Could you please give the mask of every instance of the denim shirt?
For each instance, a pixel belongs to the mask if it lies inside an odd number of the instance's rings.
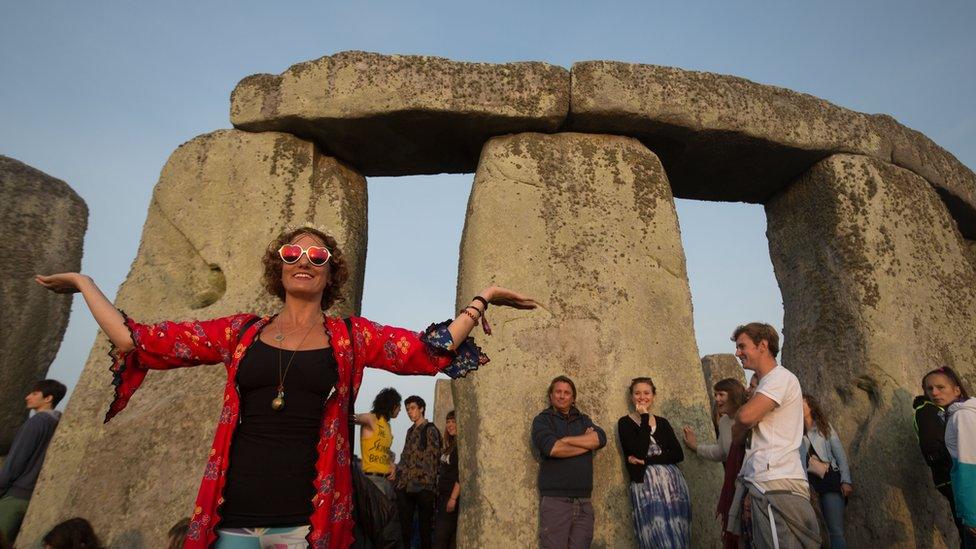
[[[842,483],[853,484],[846,453],[836,432],[832,427],[829,439],[823,437],[815,425],[808,429],[802,441],[800,454],[803,458],[803,463],[806,463],[810,444],[822,461],[829,462],[832,467],[839,470]]]

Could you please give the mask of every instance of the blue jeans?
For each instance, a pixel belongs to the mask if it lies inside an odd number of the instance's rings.
[[[831,549],[846,549],[846,542],[844,534],[844,519],[845,501],[841,493],[837,492],[819,493],[819,498],[821,509],[828,531]]]
[[[300,527],[264,528],[242,528],[222,529],[218,530],[218,539],[213,549],[303,549],[309,547],[305,538],[309,532],[310,526]]]

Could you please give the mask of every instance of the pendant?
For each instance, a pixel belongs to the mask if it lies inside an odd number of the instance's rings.
[[[278,411],[284,408],[285,404],[284,397],[284,392],[279,390],[277,397],[272,400],[271,404],[272,410]]]

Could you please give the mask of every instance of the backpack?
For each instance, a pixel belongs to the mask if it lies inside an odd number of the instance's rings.
[[[350,345],[352,351],[349,386],[350,394],[348,414],[350,418],[350,429],[348,439],[353,490],[355,526],[367,539],[360,540],[358,535],[355,547],[370,547],[380,549],[395,549],[401,546],[401,532],[396,503],[388,497],[371,481],[363,474],[360,459],[353,454],[354,439],[353,434],[355,429],[352,421],[355,399],[352,393],[352,384],[355,374],[354,357],[354,346]],[[351,319],[346,317],[344,320],[351,340],[353,331]]]
[[[421,434],[420,433],[421,439],[419,445],[421,451],[426,451],[428,443],[428,432],[429,428],[433,427],[437,430],[436,426],[432,422],[428,421],[428,422],[424,424]],[[438,438],[441,436],[438,430]]]

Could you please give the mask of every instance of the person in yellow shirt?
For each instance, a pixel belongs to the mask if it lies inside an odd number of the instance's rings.
[[[391,449],[393,438],[390,420],[398,416],[401,409],[402,396],[394,388],[386,388],[379,392],[374,399],[371,412],[356,415],[356,423],[361,426],[360,433],[360,442],[362,457],[362,469],[366,476],[390,498],[394,500],[395,494],[391,482],[395,477],[395,462]]]

